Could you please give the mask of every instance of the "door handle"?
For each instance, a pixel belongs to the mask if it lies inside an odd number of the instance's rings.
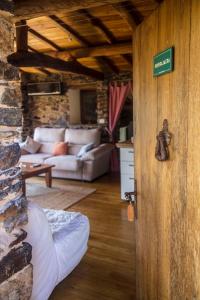
[[[126,200],[133,203],[133,205],[136,201],[137,197],[137,192],[135,191],[133,192],[125,192],[125,196]]]
[[[125,198],[128,202],[129,200],[129,205],[133,206],[134,219],[137,219],[137,183],[135,179],[134,182],[134,191],[132,192],[125,192]]]

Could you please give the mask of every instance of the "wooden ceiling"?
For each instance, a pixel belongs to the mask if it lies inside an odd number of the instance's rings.
[[[87,75],[87,70],[90,69],[96,72],[89,75],[102,79],[100,74],[115,73],[132,70],[132,34],[137,26],[156,9],[159,4],[160,0],[131,0],[127,1],[109,0],[97,1],[89,0],[75,1],[71,0],[69,1],[59,0],[55,1],[49,0],[40,0],[37,6],[36,2],[25,0],[15,0],[14,19],[16,23],[16,52],[21,55],[9,57],[9,62],[20,67],[22,71],[33,73],[37,72],[46,74],[59,72],[74,72],[72,64],[74,63],[78,73]],[[41,54],[52,58],[50,60],[40,55]],[[64,62],[62,67],[57,65],[61,64],[61,60]],[[30,54],[26,56],[25,51]]]

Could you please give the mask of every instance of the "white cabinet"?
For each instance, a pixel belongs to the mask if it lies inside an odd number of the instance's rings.
[[[120,148],[120,167],[121,187],[121,199],[124,200],[125,200],[125,192],[133,192],[134,190],[134,151],[132,147],[130,148]]]

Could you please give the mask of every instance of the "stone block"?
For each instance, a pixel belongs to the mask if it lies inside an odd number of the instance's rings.
[[[3,79],[9,81],[19,81],[20,79],[19,75],[19,71],[18,68],[12,66],[5,62],[1,61],[1,56],[0,58],[0,77],[1,81]]]
[[[4,85],[0,83],[0,105],[5,105],[9,107],[21,107],[22,104],[20,87],[16,85],[12,84],[10,84]]]
[[[14,28],[11,21],[10,23],[7,19],[0,17],[0,59],[6,63],[7,55],[11,54],[14,50]]]
[[[8,144],[21,141],[21,137],[22,127],[14,127],[4,126],[0,126],[0,137],[1,143],[6,144]]]
[[[0,125],[9,126],[21,126],[22,124],[22,113],[21,109],[13,108],[4,108],[0,107]]]
[[[9,169],[15,166],[18,162],[21,155],[21,148],[20,150],[19,144],[15,143],[7,146],[4,146],[0,145],[0,170],[1,168],[0,174],[5,173],[5,175],[6,175],[8,171],[1,171],[4,170]]]
[[[23,268],[29,264],[32,258],[32,247],[29,243],[23,242],[22,245],[16,248],[12,248],[8,253],[8,254],[3,257],[0,262],[0,284],[16,273],[23,269]]]
[[[16,273],[11,277],[7,280],[0,284],[0,299],[5,300],[29,300],[31,296],[32,291],[33,277],[33,268],[31,264],[29,264],[24,268],[20,271]]]

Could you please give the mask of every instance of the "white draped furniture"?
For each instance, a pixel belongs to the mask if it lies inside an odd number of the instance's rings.
[[[79,213],[43,209],[31,202],[29,202],[28,209],[28,216],[29,220],[27,225],[23,226],[28,234],[26,241],[32,245],[32,259],[31,263],[33,264],[33,287],[31,300],[47,300],[55,287],[62,280],[77,266],[87,250],[87,246],[89,234],[89,222],[87,217]]]

